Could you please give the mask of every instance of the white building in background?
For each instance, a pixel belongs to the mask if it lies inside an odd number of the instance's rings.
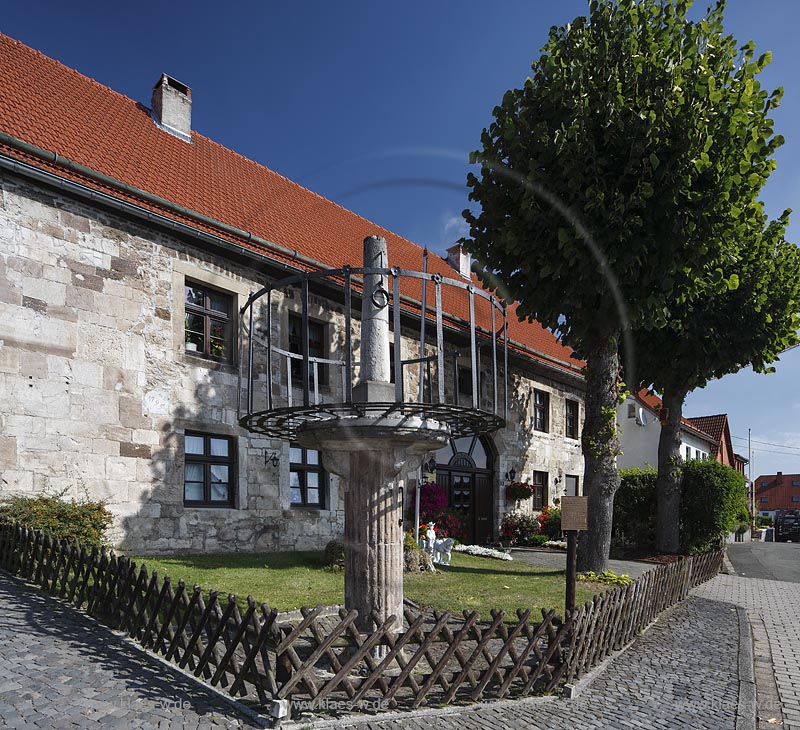
[[[617,420],[620,427],[620,439],[621,453],[617,458],[617,468],[657,466],[660,429],[659,410],[661,402],[657,396],[648,394],[648,390],[644,389],[635,394],[630,394],[617,409]],[[681,430],[681,455],[684,460],[707,459],[716,453],[717,443],[713,437],[693,425],[688,418],[683,418]]]

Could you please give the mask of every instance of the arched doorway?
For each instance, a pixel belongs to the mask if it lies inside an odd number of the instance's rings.
[[[436,482],[445,488],[449,505],[460,518],[465,528],[467,543],[489,543],[493,536],[493,497],[492,492],[494,457],[493,447],[489,440],[479,436],[468,436],[451,440],[436,453]]]

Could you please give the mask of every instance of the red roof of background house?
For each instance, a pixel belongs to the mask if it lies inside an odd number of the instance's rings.
[[[309,268],[285,252],[266,248],[244,238],[163,208],[134,194],[93,180],[58,164],[59,157],[78,163],[128,185],[257,236],[320,262],[320,268],[338,268],[346,264],[360,266],[364,236],[376,234],[387,238],[391,265],[418,271],[422,266],[422,247],[387,230],[193,131],[191,145],[156,127],[148,108],[0,33],[0,132],[58,155],[47,161],[0,141],[2,153],[216,235],[298,268]],[[564,370],[575,372],[583,365],[554,335],[537,323],[517,322],[513,305],[509,309],[509,335],[521,350]],[[443,309],[465,321],[469,319],[468,298],[462,291],[443,286]],[[458,275],[440,257],[430,256],[429,272],[456,279]],[[488,316],[477,322],[489,330]]]
[[[736,469],[737,461],[733,449],[727,414],[717,414],[717,415],[697,417],[688,419],[693,426],[711,435],[715,440],[717,447],[713,452],[719,461]],[[740,461],[739,465],[743,468],[745,461]]]
[[[655,413],[658,413],[662,407],[662,401],[660,397],[650,392],[648,388],[643,388],[637,393],[635,397]],[[697,419],[682,417],[682,426],[690,432],[694,433],[702,438],[719,445],[719,439],[709,432],[706,431],[693,422]]]
[[[696,417],[688,418],[689,422],[698,429],[710,435],[718,445],[721,441],[727,419],[727,414],[716,414],[718,415]]]

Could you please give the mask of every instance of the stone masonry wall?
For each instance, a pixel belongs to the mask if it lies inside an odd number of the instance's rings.
[[[67,496],[104,499],[115,516],[114,543],[135,553],[180,550],[282,550],[319,548],[341,531],[343,520],[336,479],[331,477],[330,511],[293,510],[289,508],[288,444],[249,436],[236,425],[236,375],[234,370],[185,353],[183,346],[183,287],[186,277],[233,292],[237,309],[249,292],[262,285],[235,267],[156,232],[9,179],[3,179],[0,200],[0,318],[3,323],[0,350],[0,462],[3,492],[64,492]],[[188,508],[183,505],[183,431],[187,428],[239,437],[238,499],[235,508]],[[281,455],[279,467],[265,466],[264,450]]]
[[[247,434],[236,423],[237,379],[235,368],[201,359],[184,350],[184,282],[188,279],[233,293],[234,312],[261,283],[248,271],[166,235],[10,177],[0,179],[0,494],[47,492],[105,500],[115,517],[113,543],[134,553],[318,549],[343,530],[342,487],[332,475],[326,511],[289,508],[289,445]],[[498,475],[513,465],[519,474],[537,469],[583,475],[578,443],[563,438],[563,400],[565,393],[582,402],[582,396],[555,381],[537,381],[536,387],[551,391],[551,433],[530,435],[532,380],[517,374],[509,427],[493,436],[499,454]],[[189,429],[238,437],[237,499],[234,508],[192,508],[183,505],[183,433]],[[342,315],[333,304],[318,299],[311,314],[330,323],[331,349],[342,339]],[[288,312],[300,306],[289,293],[276,299],[279,315],[273,318],[274,334],[285,333]],[[507,507],[499,486],[496,501],[499,516]],[[274,451],[280,456],[277,468],[263,458]],[[331,378],[329,396],[336,396],[336,378]]]

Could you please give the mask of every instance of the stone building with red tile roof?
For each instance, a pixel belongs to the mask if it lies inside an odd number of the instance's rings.
[[[192,89],[165,74],[157,81],[148,105],[132,100],[0,33],[0,319],[0,493],[32,493],[55,489],[105,500],[115,516],[114,543],[137,553],[183,550],[281,550],[318,548],[342,531],[342,484],[324,472],[317,455],[285,442],[251,435],[237,425],[236,315],[251,291],[293,273],[360,264],[363,237],[377,233],[388,241],[390,265],[420,271],[423,249],[198,133],[191,125]],[[506,428],[475,441],[451,444],[438,454],[437,476],[451,480],[458,460],[460,505],[472,539],[480,542],[495,536],[500,517],[507,508],[502,481],[508,471],[537,484],[540,503],[550,503],[567,488],[580,493],[583,469],[579,438],[585,387],[580,360],[538,323],[518,322],[513,307],[509,311],[509,374],[513,390]],[[315,347],[331,355],[341,326],[335,298],[323,290],[313,302]],[[274,321],[289,350],[298,316],[298,302],[288,290],[275,302]],[[448,292],[442,303],[449,332],[457,333],[469,316],[468,297]],[[447,260],[431,256],[429,272],[456,276]]]

